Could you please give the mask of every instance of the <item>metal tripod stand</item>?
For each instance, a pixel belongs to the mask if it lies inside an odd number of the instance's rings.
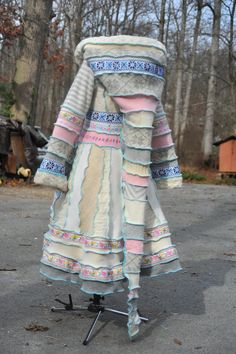
[[[115,314],[124,316],[128,316],[128,313],[127,313],[110,308],[107,307],[102,304],[101,305],[101,300],[104,300],[104,297],[94,294],[92,298],[88,300],[91,302],[86,306],[75,306],[73,303],[71,294],[69,294],[69,303],[62,302],[59,298],[54,300],[65,306],[60,308],[54,307],[51,308],[51,311],[55,312],[72,311],[87,310],[91,312],[97,313],[97,314],[91,325],[85,338],[83,342],[83,345],[87,345],[98,320],[101,314],[106,311],[111,312]],[[147,318],[143,317],[140,314],[140,320],[147,322],[148,320]]]

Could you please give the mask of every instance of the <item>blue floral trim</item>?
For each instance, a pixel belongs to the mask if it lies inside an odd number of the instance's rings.
[[[90,120],[102,122],[111,123],[121,124],[123,120],[123,114],[119,113],[107,112],[89,111],[86,116],[87,119]]]
[[[110,72],[134,72],[142,74],[144,73],[153,75],[155,76],[164,78],[164,67],[160,65],[153,63],[149,61],[139,60],[132,59],[132,60],[111,59],[99,60],[95,59],[97,60],[89,60],[88,63],[89,66],[96,74]]]
[[[170,177],[177,176],[181,175],[179,166],[170,166],[172,167],[163,168],[157,167],[151,168],[152,172],[152,176],[155,180],[157,178]]]
[[[46,171],[52,173],[63,175],[65,175],[65,168],[64,164],[60,163],[57,161],[51,159],[47,159],[45,158],[42,162],[40,166],[40,170],[42,171]]]

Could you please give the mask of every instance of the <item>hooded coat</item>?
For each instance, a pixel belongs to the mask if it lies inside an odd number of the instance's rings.
[[[129,317],[128,326],[130,338],[137,334],[140,321],[137,309],[138,290],[140,286],[140,275],[153,276],[175,272],[181,269],[176,248],[172,243],[167,222],[158,201],[158,189],[180,187],[182,183],[182,179],[168,122],[161,103],[161,96],[164,84],[166,57],[165,47],[159,42],[148,37],[122,36],[88,38],[82,41],[76,48],[75,57],[80,68],[61,108],[50,141],[47,154],[35,176],[35,182],[57,188],[51,209],[49,229],[44,236],[43,255],[41,261],[41,273],[51,279],[68,281],[72,283],[81,284],[81,290],[87,293],[105,295],[124,290],[124,281],[128,280],[128,301]]]

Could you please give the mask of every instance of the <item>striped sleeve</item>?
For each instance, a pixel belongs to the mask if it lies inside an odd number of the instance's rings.
[[[85,117],[89,109],[93,95],[94,83],[94,75],[91,69],[87,65],[86,61],[84,61],[81,66],[62,105],[54,127],[52,135],[49,142],[47,153],[38,170],[37,171],[34,179],[35,183],[54,187],[67,192],[67,171],[70,171],[70,166],[73,161],[73,153],[78,141]]]
[[[158,188],[161,189],[180,187],[182,186],[182,177],[175,150],[175,148],[167,119],[166,114],[163,109],[161,102],[159,101],[154,122],[153,136],[152,137],[151,170],[152,176],[155,181]]]

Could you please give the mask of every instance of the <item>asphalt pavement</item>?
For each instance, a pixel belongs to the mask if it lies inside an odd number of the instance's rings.
[[[39,262],[41,255],[43,233],[47,230],[49,210],[52,194],[51,190],[40,187],[0,187],[0,295],[1,299],[0,314],[0,354],[84,354],[124,354],[128,353],[143,354],[236,354],[236,187],[189,184],[185,184],[182,189],[160,191],[160,200],[172,233],[172,238],[177,247],[183,268],[181,272],[142,281],[139,301],[141,313],[150,318],[149,322],[141,326],[140,335],[134,342],[130,342],[127,333],[126,318],[104,313],[99,320],[90,342],[86,347],[82,343],[94,317],[93,313],[83,311],[76,313],[52,313],[50,307],[56,305],[54,299],[59,298],[66,301],[70,292],[76,304],[85,304],[89,297],[80,291],[78,286],[46,281],[39,274]],[[126,292],[106,297],[105,302],[107,306],[126,311]]]

